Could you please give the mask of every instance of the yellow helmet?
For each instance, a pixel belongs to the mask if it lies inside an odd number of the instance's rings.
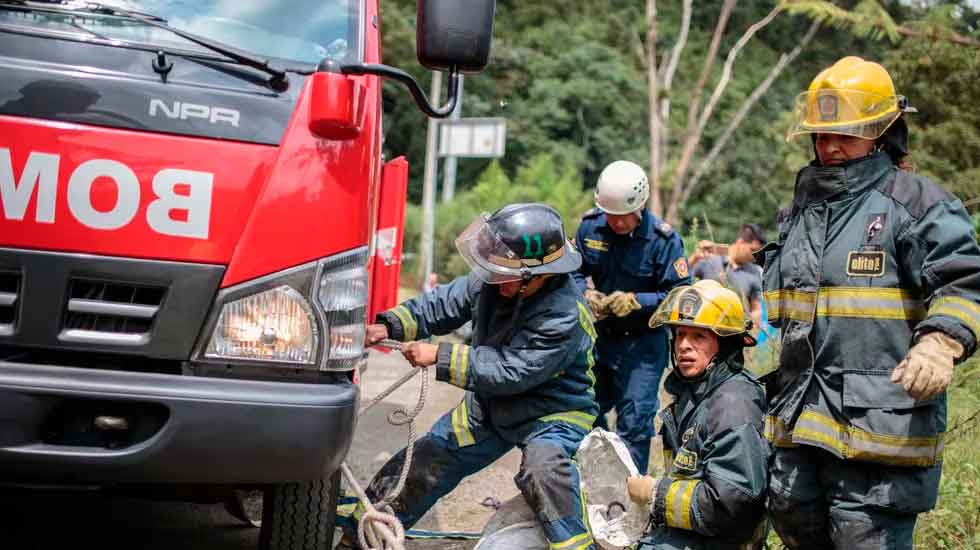
[[[801,134],[820,133],[840,134],[872,140],[879,138],[887,129],[906,109],[906,101],[904,97],[896,95],[893,82],[887,70],[879,64],[854,56],[849,56],[841,59],[817,75],[812,81],[807,91],[798,95],[796,101],[794,123],[787,135],[787,141]]]
[[[757,343],[748,331],[751,326],[751,321],[747,319],[740,297],[733,291],[710,279],[703,279],[692,285],[681,286],[673,289],[663,301],[650,319],[649,326],[653,329],[663,325],[674,326],[688,326],[708,329],[722,337],[742,335],[746,346],[753,346]]]

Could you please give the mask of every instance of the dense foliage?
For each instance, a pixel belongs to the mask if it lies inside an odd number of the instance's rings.
[[[508,118],[507,155],[491,166],[487,160],[460,159],[458,181],[460,204],[439,210],[436,264],[443,275],[452,275],[452,238],[466,214],[499,206],[500,200],[479,204],[479,196],[464,192],[493,180],[520,181],[521,192],[488,195],[497,198],[520,196],[540,200],[559,200],[551,187],[588,192],[604,164],[623,157],[648,166],[647,84],[643,52],[645,33],[644,1],[600,0],[522,2],[499,0],[491,65],[486,74],[466,76],[463,116],[500,116]],[[858,37],[832,25],[824,25],[801,55],[785,70],[750,113],[681,211],[679,228],[684,235],[698,230],[702,237],[730,240],[741,221],[755,221],[772,228],[775,212],[791,195],[795,172],[813,156],[808,139],[785,143],[793,99],[819,70],[843,56],[855,54],[882,62],[891,71],[899,92],[907,95],[920,112],[911,116],[913,160],[918,170],[933,177],[966,200],[980,200],[980,114],[974,103],[975,82],[980,81],[980,57],[976,49],[939,41],[905,38],[898,42]],[[781,14],[748,44],[735,66],[733,79],[707,129],[700,153],[709,148],[737,109],[781,55],[797,44],[811,21],[804,16]],[[721,4],[719,0],[696,1],[687,44],[671,92],[672,110],[669,147],[676,147],[683,136],[689,91],[698,78]],[[407,156],[411,163],[410,200],[420,200],[426,122],[404,89],[386,83],[386,154]],[[387,0],[383,7],[384,61],[411,71],[425,84],[430,76],[414,60],[414,0]],[[938,21],[967,37],[977,37],[977,15],[966,2],[951,3],[926,11],[916,3],[881,2],[898,24],[927,19]],[[748,26],[764,16],[773,4],[739,3],[732,15],[719,52],[722,58]],[[657,52],[667,52],[676,39],[680,20],[680,2],[660,2]],[[553,167],[532,177],[520,173],[543,163]],[[409,232],[406,250],[418,250],[417,231]],[[563,200],[577,204],[583,195],[571,190],[573,196]],[[722,60],[716,63],[712,79],[717,79]],[[562,212],[575,219],[582,212]]]

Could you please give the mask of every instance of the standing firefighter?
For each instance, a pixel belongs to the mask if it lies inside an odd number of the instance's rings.
[[[819,74],[797,101],[797,121],[788,138],[810,133],[817,158],[798,173],[793,204],[780,215],[778,241],[763,248],[765,293],[770,321],[781,328],[782,343],[779,367],[766,383],[771,404],[765,432],[775,446],[769,494],[770,511],[775,528],[789,548],[911,548],[917,514],[932,509],[937,497],[946,418],[946,393],[955,365],[975,352],[980,326],[980,253],[969,217],[960,201],[926,178],[900,169],[907,151],[908,129],[901,115],[908,109],[882,65],[847,56]]]
[[[669,355],[666,332],[662,329],[649,329],[648,319],[671,288],[691,281],[681,239],[668,224],[659,220],[645,209],[650,190],[645,172],[635,163],[616,160],[600,173],[595,194],[596,208],[585,215],[577,234],[577,245],[583,256],[583,263],[575,277],[597,319],[597,393],[600,410],[599,426],[605,427],[604,414],[615,407],[617,418],[616,432],[629,446],[632,457],[641,473],[647,471],[650,445],[654,429],[653,420],[658,408],[657,394],[660,380]],[[586,277],[591,277],[595,289],[587,289]]]
[[[390,505],[406,527],[415,523],[439,498],[453,489],[462,479],[483,469],[517,445],[523,452],[523,462],[514,480],[541,523],[552,548],[567,550],[594,549],[579,488],[579,473],[572,457],[597,416],[592,368],[595,333],[585,301],[568,274],[578,268],[582,258],[566,241],[559,213],[542,204],[515,204],[504,207],[492,215],[483,214],[456,239],[457,249],[472,269],[471,273],[379,315],[380,324],[368,327],[368,340],[372,343],[386,337],[406,341],[446,334],[472,320],[473,345],[414,343],[407,344],[403,355],[416,367],[435,365],[437,379],[467,390],[461,404],[438,420],[430,432],[415,443],[413,460],[404,490]],[[366,490],[373,502],[394,488],[405,460],[405,449],[386,463]]]
[[[760,383],[743,370],[743,347],[756,345],[748,330],[752,323],[746,318],[740,296],[712,280],[703,280],[690,287],[680,287],[671,292],[650,320],[650,326],[668,325],[672,331],[674,368],[665,381],[665,388],[676,400],[661,412],[665,463],[665,477],[637,476],[626,481],[630,499],[649,508],[653,531],[640,543],[639,550],[736,549],[761,540],[769,447],[763,436],[765,397]]]

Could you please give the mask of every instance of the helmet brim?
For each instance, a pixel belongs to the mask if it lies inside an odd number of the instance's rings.
[[[501,284],[521,280],[524,272],[528,273],[532,276],[570,273],[578,270],[582,263],[582,255],[566,241],[562,255],[558,258],[548,263],[535,266],[525,266],[521,268],[505,267],[494,263],[479,253],[479,243],[474,240],[469,240],[461,244],[459,251],[464,260],[478,277],[489,284]]]

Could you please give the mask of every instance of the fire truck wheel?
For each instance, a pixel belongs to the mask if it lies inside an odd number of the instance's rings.
[[[263,509],[263,490],[237,490],[223,502],[226,510],[230,515],[244,523],[245,525],[257,528],[261,526]]]
[[[329,550],[332,546],[340,481],[339,472],[320,480],[276,485],[266,489],[264,496],[259,549],[264,550]]]

